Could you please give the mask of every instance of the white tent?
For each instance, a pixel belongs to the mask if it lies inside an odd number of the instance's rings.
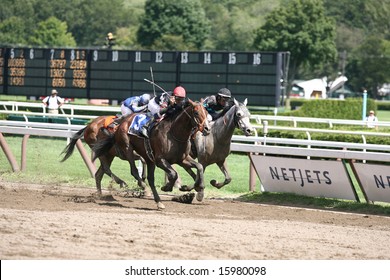
[[[325,99],[327,97],[326,92],[327,82],[327,78],[325,77],[321,79],[314,79],[301,82],[294,84],[303,89],[304,93],[304,97],[305,99],[316,98],[321,98]]]

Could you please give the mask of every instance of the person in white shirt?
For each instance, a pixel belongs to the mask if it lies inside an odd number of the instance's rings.
[[[375,115],[375,113],[372,109],[369,113],[369,116],[366,117],[367,125],[368,128],[375,128],[379,127],[377,125],[378,119]]]
[[[64,104],[64,99],[56,95],[58,94],[57,90],[53,89],[51,92],[51,96],[49,96],[45,97],[42,101],[45,106],[47,107],[48,111],[48,113],[54,114],[58,114],[59,113],[58,109]]]

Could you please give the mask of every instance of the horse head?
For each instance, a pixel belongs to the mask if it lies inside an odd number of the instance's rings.
[[[247,107],[246,108],[247,103],[247,99],[245,99],[243,103],[238,102],[235,98],[234,101],[234,105],[236,106],[235,117],[235,123],[237,127],[238,128],[242,130],[245,135],[245,136],[249,136],[253,134],[254,130],[250,122],[250,113]]]
[[[209,122],[207,118],[207,112],[203,105],[199,102],[195,102],[191,100],[189,100],[189,104],[191,105],[192,116],[192,120],[193,120],[198,131],[202,132],[203,135],[208,135],[210,132],[210,126]]]

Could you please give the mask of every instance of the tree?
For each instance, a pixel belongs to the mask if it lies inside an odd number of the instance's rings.
[[[37,22],[43,21],[52,16],[62,21],[67,23],[69,32],[71,32],[76,41],[78,46],[103,46],[105,42],[105,38],[109,32],[115,33],[116,29],[124,26],[128,26],[128,18],[132,18],[132,14],[127,12],[129,10],[124,7],[124,0],[85,0],[63,1],[41,0],[36,0],[34,4],[35,17]]]
[[[364,30],[368,34],[376,33],[377,35],[382,34],[383,38],[390,39],[390,22],[388,18],[390,11],[390,0],[384,0],[380,1],[376,0],[324,0],[325,6],[327,7],[326,14],[336,19],[338,25],[342,24],[351,28]]]
[[[325,63],[335,61],[337,53],[335,42],[335,24],[331,18],[324,15],[324,8],[322,0],[293,0],[273,11],[266,17],[266,22],[257,32],[254,42],[254,47],[259,50],[266,51],[288,51],[292,54],[290,55],[289,82],[294,79],[300,67],[306,66],[312,69],[322,66]]]
[[[145,13],[141,20],[140,28],[137,33],[137,41],[143,46],[149,48],[153,48],[153,45],[160,45],[156,42],[161,39],[164,35],[177,36],[182,36],[186,48],[191,49],[201,49],[204,44],[210,28],[209,23],[205,16],[205,13],[201,5],[199,0],[184,0],[180,1],[174,0],[147,0],[145,3]]]
[[[38,27],[34,32],[29,41],[34,45],[40,46],[61,47],[75,47],[76,43],[74,39],[71,34],[67,32],[67,26],[66,22],[62,22],[55,17],[51,17],[44,21],[38,23]]]
[[[390,69],[390,41],[376,37],[368,37],[359,48],[356,49],[352,54],[351,61],[347,67],[347,73],[351,78],[350,83],[357,92],[362,92],[365,87],[372,98],[377,98],[377,90],[380,85],[384,83],[388,83],[390,80],[390,72],[387,70]]]
[[[14,16],[8,18],[0,23],[0,42],[2,42],[2,44],[9,45],[24,45],[28,42],[25,38],[26,30],[25,22],[22,18]]]
[[[269,13],[272,10],[279,6],[280,0],[273,1],[265,0],[202,0],[202,4],[206,12],[207,17],[211,23],[211,31],[209,36],[208,36],[206,45],[209,49],[239,51],[248,51],[253,50],[253,43],[255,32],[264,22],[265,15]]]

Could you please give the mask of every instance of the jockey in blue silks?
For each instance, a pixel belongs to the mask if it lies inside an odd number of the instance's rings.
[[[149,102],[151,98],[151,95],[146,93],[140,96],[134,96],[130,97],[123,101],[121,105],[121,110],[123,116],[128,115],[134,113],[139,113],[147,110],[147,107]]]
[[[136,116],[130,127],[132,130],[139,132],[140,135],[148,138],[148,129],[150,125],[154,120],[158,120],[162,119],[163,115],[167,114],[167,113],[171,114],[183,105],[180,105],[186,97],[186,92],[184,88],[178,85],[174,90],[171,96],[166,92],[159,94],[148,103],[149,112],[145,114],[141,114]]]

